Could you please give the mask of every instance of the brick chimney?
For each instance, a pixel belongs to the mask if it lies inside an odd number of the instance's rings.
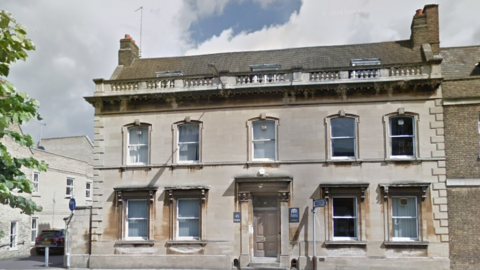
[[[129,36],[131,35],[126,34],[124,38],[120,40],[120,46],[118,62],[119,65],[130,66],[134,60],[134,59],[139,58],[139,48],[135,43],[135,41]]]
[[[438,5],[430,4],[432,5],[425,5],[423,10],[419,9],[414,16],[411,26],[411,36],[410,38],[413,49],[420,49],[422,44],[429,43],[432,49],[433,54],[439,54],[439,26]]]

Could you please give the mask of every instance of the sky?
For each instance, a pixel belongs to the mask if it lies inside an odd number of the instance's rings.
[[[314,46],[353,44],[409,39],[411,22],[416,10],[423,8],[425,4],[439,4],[440,20],[440,38],[442,47],[480,45],[479,0],[334,0],[155,0],[97,0],[93,1],[67,0],[2,0],[0,8],[11,12],[14,18],[28,29],[27,37],[36,44],[36,51],[30,52],[27,61],[13,64],[8,80],[14,83],[18,90],[40,101],[41,122],[33,120],[22,126],[24,132],[32,135],[34,139],[88,135],[93,141],[93,128],[94,108],[82,98],[94,94],[95,85],[92,80],[96,78],[109,79],[118,62],[119,40],[129,33],[141,47],[141,58],[147,58],[204,54],[234,51],[261,50]]]

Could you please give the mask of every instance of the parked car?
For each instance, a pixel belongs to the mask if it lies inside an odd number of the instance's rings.
[[[35,242],[35,250],[38,255],[45,255],[45,248],[49,246],[49,253],[57,252],[63,254],[64,252],[64,247],[65,229],[53,229],[51,230],[44,230],[36,237]]]

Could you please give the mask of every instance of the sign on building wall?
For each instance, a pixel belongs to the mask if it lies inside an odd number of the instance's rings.
[[[292,223],[298,223],[299,221],[299,208],[297,207],[292,207],[294,208],[289,208],[289,222]]]
[[[241,212],[234,212],[233,215],[233,219],[234,223],[240,223],[241,221]]]

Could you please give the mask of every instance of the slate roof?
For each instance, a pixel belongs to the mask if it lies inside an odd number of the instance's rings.
[[[447,79],[452,78],[460,78],[465,77],[480,76],[480,64],[475,65],[480,62],[480,46],[470,46],[468,47],[457,47],[441,48],[440,53],[443,58],[442,65],[442,73],[443,77]]]
[[[130,79],[151,78],[155,77],[155,72],[170,71],[182,71],[184,75],[212,75],[211,71],[208,67],[209,62],[215,64],[218,71],[227,71],[234,73],[250,72],[250,65],[261,64],[281,64],[281,70],[289,70],[295,67],[301,66],[304,70],[309,70],[329,68],[349,67],[351,59],[360,58],[380,58],[385,65],[394,64],[419,63],[423,61],[420,50],[412,50],[410,40],[401,41],[361,44],[336,46],[327,46],[296,48],[276,50],[236,52],[189,56],[157,58],[135,59],[131,66],[125,67],[121,70],[116,79]]]

